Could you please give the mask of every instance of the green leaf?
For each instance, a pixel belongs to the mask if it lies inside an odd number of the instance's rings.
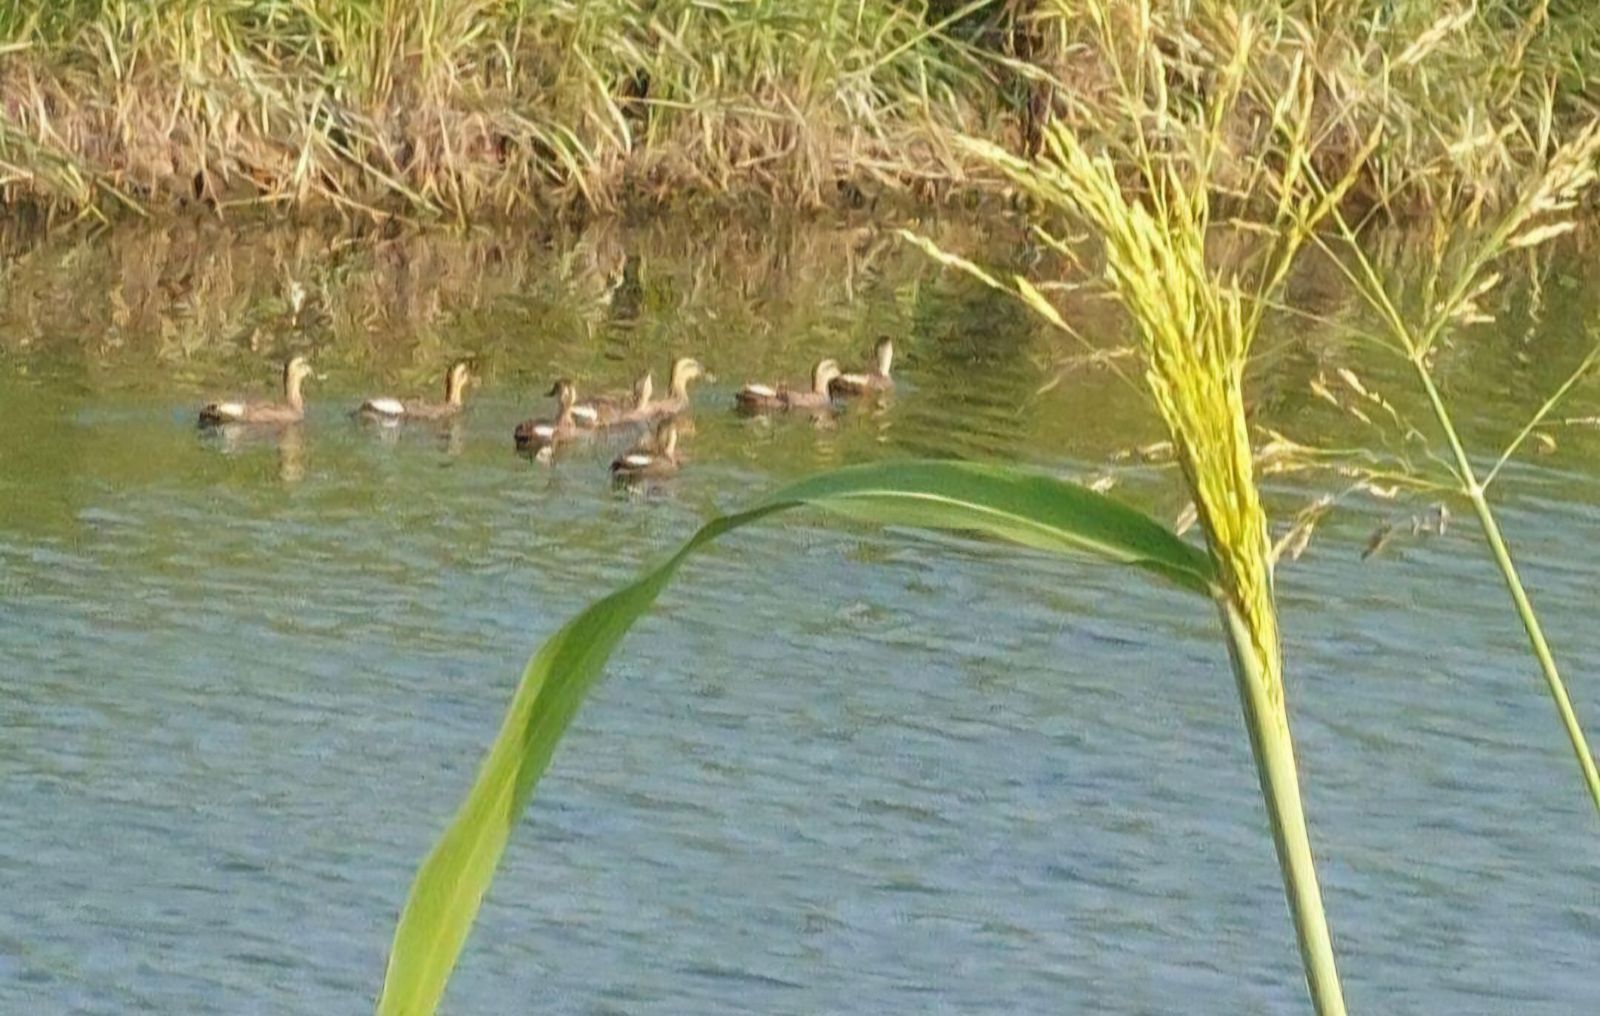
[[[911,461],[848,468],[814,477],[783,489],[754,508],[710,521],[662,565],[585,609],[552,636],[530,661],[491,749],[457,815],[418,872],[396,930],[378,1010],[382,1016],[434,1013],[512,830],[569,723],[623,635],[651,605],[687,557],[722,534],[782,510],[803,506],[874,523],[976,532],[1051,552],[1082,552],[1144,568],[1196,593],[1208,593],[1213,576],[1210,558],[1149,517],[1104,496],[1059,479],[1017,469],[952,462]]]

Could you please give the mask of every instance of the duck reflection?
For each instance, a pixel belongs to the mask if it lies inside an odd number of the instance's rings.
[[[298,422],[275,426],[229,423],[214,426],[200,432],[202,441],[214,444],[221,453],[228,456],[248,455],[263,450],[270,445],[276,452],[278,478],[285,483],[297,483],[304,478],[307,453],[304,427]]]

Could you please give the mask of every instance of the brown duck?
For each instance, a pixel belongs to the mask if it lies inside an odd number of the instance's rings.
[[[890,373],[893,359],[893,343],[889,336],[882,336],[877,341],[874,348],[876,364],[874,368],[864,372],[842,374],[832,380],[829,387],[829,392],[835,396],[858,395],[892,390],[895,385]]]
[[[574,415],[576,399],[576,389],[569,380],[561,379],[554,384],[548,394],[558,400],[558,414],[552,418],[537,418],[526,420],[516,426],[514,436],[516,447],[523,450],[543,451],[577,436],[580,430]]]
[[[669,375],[669,393],[663,398],[648,404],[646,419],[658,420],[665,417],[671,417],[685,412],[691,408],[688,386],[691,381],[707,376],[703,366],[692,358],[682,357],[673,361]]]
[[[402,400],[390,397],[380,397],[367,400],[356,410],[356,415],[369,420],[384,422],[397,422],[407,420],[432,420],[449,418],[462,412],[465,388],[471,379],[469,362],[462,361],[454,364],[446,373],[444,388],[445,395],[443,402],[431,402],[424,400]]]
[[[678,470],[680,463],[677,453],[678,430],[674,420],[669,417],[659,423],[653,436],[616,458],[611,465],[611,472],[614,479],[621,482],[660,477],[672,474]]]
[[[574,418],[578,425],[588,427],[610,427],[649,419],[654,391],[652,375],[647,372],[638,378],[627,395],[602,396],[589,401],[577,403],[574,407]]]
[[[302,382],[314,373],[305,357],[295,356],[285,364],[282,375],[283,402],[233,400],[212,402],[201,408],[198,415],[199,426],[206,427],[234,424],[286,424],[301,421],[304,416],[304,403],[301,390]]]
[[[747,384],[735,394],[736,407],[742,411],[753,413],[799,409],[824,409],[832,406],[830,383],[841,374],[838,363],[831,358],[819,361],[812,370],[810,390],[792,388],[786,383],[773,386],[756,383]]]

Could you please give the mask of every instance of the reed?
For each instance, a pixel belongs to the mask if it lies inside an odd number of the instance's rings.
[[[967,146],[1001,169],[1036,202],[1036,236],[1075,263],[1084,256],[1052,223],[1065,219],[1095,236],[1107,291],[1123,307],[1141,355],[1146,387],[1166,426],[1216,574],[1214,591],[1312,1002],[1320,1014],[1343,1014],[1345,1007],[1310,844],[1288,716],[1272,571],[1274,554],[1256,480],[1244,392],[1244,371],[1261,322],[1318,223],[1345,198],[1374,143],[1364,143],[1337,184],[1320,192],[1306,185],[1316,157],[1318,79],[1308,60],[1291,60],[1277,100],[1262,109],[1251,137],[1240,139],[1238,109],[1252,104],[1251,77],[1265,53],[1279,52],[1284,22],[1240,17],[1210,51],[1219,59],[1197,68],[1207,100],[1200,106],[1174,103],[1167,84],[1181,73],[1160,46],[1148,41],[1116,42],[1110,7],[1091,3],[1117,61],[1110,66],[1120,116],[1129,127],[1092,154],[1078,134],[1059,125],[1044,134],[1040,160],[1024,161],[980,140]],[[984,272],[987,281],[1008,288],[1049,322],[1071,331],[1037,286],[1018,276],[1005,284]],[[1242,209],[1225,224],[1213,221],[1215,209]],[[1244,209],[1269,209],[1260,219],[1248,218]]]
[[[448,220],[751,195],[785,206],[869,201],[880,194],[936,202],[956,192],[997,192],[1005,182],[955,141],[975,135],[1026,157],[1035,154],[1050,123],[1063,123],[1094,145],[1129,140],[1136,128],[1117,116],[1130,50],[1148,44],[1167,54],[1167,94],[1174,107],[1204,105],[1206,68],[1221,62],[1239,17],[1271,21],[1226,130],[1238,137],[1294,74],[1311,74],[1320,98],[1312,114],[1319,169],[1334,177],[1359,160],[1366,173],[1352,194],[1398,217],[1425,210],[1429,180],[1454,179],[1501,200],[1514,194],[1521,139],[1483,130],[1554,95],[1557,137],[1563,138],[1592,110],[1593,67],[1600,66],[1600,10],[1591,5],[1497,0],[1440,6],[1427,0],[924,0],[759,0],[731,5],[678,0],[442,0],[420,5],[391,0],[171,0],[167,3],[4,0],[0,19],[0,201],[40,203],[61,215],[138,213],[191,205],[211,210],[321,208],[345,215]],[[1364,139],[1384,125],[1380,150],[1358,160]]]
[[[956,174],[938,139],[943,131],[977,126],[999,101],[961,45],[942,31],[959,10],[939,19],[919,5],[811,0],[720,5],[671,0],[646,5],[628,0],[449,0],[419,5],[390,0],[199,0],[57,4],[41,0],[14,0],[0,7],[0,181],[8,198],[42,198],[67,210],[205,205],[212,208],[318,206],[358,214],[387,210],[436,219],[568,207],[608,208],[669,193],[721,194],[749,189],[799,204],[821,202],[841,179],[899,187],[941,182]]]
[[[1600,778],[1573,706],[1486,494],[1504,463],[1600,357],[1592,352],[1508,444],[1486,475],[1478,470],[1460,438],[1432,370],[1437,346],[1458,324],[1486,319],[1482,305],[1501,279],[1496,265],[1572,231],[1600,163],[1600,122],[1591,117],[1564,124],[1558,87],[1546,78],[1527,102],[1521,77],[1483,95],[1496,114],[1482,134],[1456,141],[1452,155],[1472,171],[1424,173],[1391,182],[1393,125],[1373,118],[1361,95],[1326,104],[1329,81],[1321,40],[1284,17],[1236,18],[1230,35],[1220,35],[1175,61],[1147,35],[1122,32],[1116,4],[1085,4],[1099,35],[1115,119],[1087,109],[1083,119],[1100,130],[1058,128],[1042,137],[1042,159],[1030,163],[980,140],[967,146],[1001,168],[1035,201],[1037,236],[1071,261],[1080,261],[1079,247],[1051,230],[1061,218],[1084,225],[1097,240],[1107,289],[1126,311],[1143,358],[1147,387],[1167,427],[1218,577],[1219,603],[1313,1004],[1321,1014],[1345,1011],[1307,834],[1288,726],[1272,589],[1273,550],[1255,485],[1241,381],[1254,335],[1303,245],[1313,241],[1333,256],[1360,297],[1376,310],[1392,346],[1410,362],[1448,444],[1454,482],[1472,506],[1522,624],[1590,794],[1600,808]],[[1350,195],[1364,185],[1366,208],[1412,205],[1427,225],[1428,270],[1409,286],[1380,273],[1365,251]],[[1037,286],[1020,277],[1005,281],[951,254],[933,251],[942,260],[1012,293],[1049,323],[1073,331]],[[1434,21],[1394,62],[1400,68],[1424,66],[1471,19],[1452,14]],[[1172,81],[1191,80],[1207,99],[1197,106],[1173,95]],[[1540,5],[1533,26],[1550,12]]]
[[[1475,461],[1454,422],[1449,402],[1434,374],[1438,351],[1462,325],[1493,320],[1486,312],[1511,257],[1541,248],[1576,228],[1575,212],[1600,178],[1600,118],[1563,143],[1551,138],[1554,96],[1550,94],[1533,123],[1512,116],[1493,134],[1525,137],[1536,156],[1516,167],[1524,183],[1519,196],[1501,211],[1490,209],[1480,194],[1449,184],[1437,184],[1424,243],[1405,274],[1384,273],[1368,254],[1355,225],[1339,210],[1330,215],[1335,231],[1319,240],[1381,323],[1380,345],[1402,357],[1410,366],[1448,449],[1447,467],[1457,492],[1468,501],[1522,626],[1590,798],[1600,814],[1600,771],[1488,495],[1493,484],[1530,435],[1600,360],[1600,345],[1593,349],[1508,442],[1487,470]]]

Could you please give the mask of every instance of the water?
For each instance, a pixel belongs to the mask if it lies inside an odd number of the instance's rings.
[[[583,603],[657,559],[711,512],[823,466],[921,453],[1020,461],[1087,479],[1161,430],[1115,369],[1077,368],[1045,397],[1032,395],[1072,353],[1005,305],[854,223],[743,230],[689,222],[551,236],[379,237],[196,225],[13,241],[0,276],[0,780],[0,1010],[22,1012],[336,1013],[368,1011],[408,879],[463,793],[531,648]],[[1206,609],[1137,575],[954,538],[836,527],[800,515],[735,535],[691,564],[625,646],[576,723],[511,846],[445,1003],[449,1012],[1303,1012],[1304,991],[1226,660]],[[1442,537],[1412,539],[1402,520],[1428,506],[1350,496],[1280,579],[1292,708],[1326,892],[1354,1012],[1572,1014],[1600,1009],[1600,867],[1592,812],[1497,578],[1464,520]],[[1600,630],[1593,623],[1600,440],[1580,426],[1504,478],[1505,521],[1589,727],[1600,725]],[[681,476],[639,495],[613,493],[603,475],[614,447],[582,449],[550,469],[515,457],[508,436],[557,372],[616,386],[681,350],[711,366]],[[1518,289],[1501,324],[1448,351],[1441,370],[1480,448],[1504,439],[1581,354],[1595,289],[1577,261],[1550,267],[1538,300]],[[1404,377],[1340,327],[1279,327],[1258,380],[1263,422],[1328,445],[1371,435],[1307,391],[1316,370],[1348,364],[1414,414]],[[820,354],[861,361],[879,331],[901,340],[903,388],[885,410],[848,412],[834,426],[740,421],[723,408],[744,378],[801,377]],[[311,419],[290,435],[229,443],[195,434],[192,411],[210,394],[270,389],[274,362],[293,349],[316,359]],[[429,391],[457,354],[478,355],[487,379],[457,430],[374,434],[342,416],[364,394]],[[1120,468],[1118,492],[1169,518],[1182,506],[1170,470],[1135,464]],[[1335,478],[1274,479],[1273,513],[1285,519]],[[1402,539],[1368,563],[1359,552],[1384,518],[1401,520]],[[1095,343],[1114,342],[1103,310],[1076,309]],[[297,315],[284,296],[298,280],[309,294]],[[951,244],[973,242],[960,225],[937,227]],[[1566,415],[1594,411],[1590,387]]]

